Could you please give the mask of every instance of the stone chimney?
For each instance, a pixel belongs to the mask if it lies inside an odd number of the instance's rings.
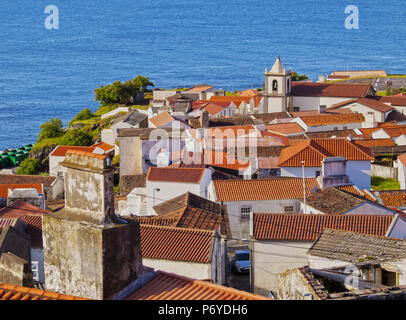
[[[327,109],[327,106],[325,105],[319,105],[318,110],[319,113],[326,113]]]
[[[208,110],[203,110],[200,116],[200,124],[202,128],[208,128],[209,126],[209,115],[207,111]]]
[[[324,158],[322,164],[322,171],[321,175],[317,179],[318,183],[322,189],[350,184],[350,181],[348,175],[346,175],[346,161],[347,161],[345,157],[331,157],[329,158]]]
[[[117,217],[114,212],[113,169],[107,156],[79,151],[69,151],[61,164],[67,169],[65,175],[65,207],[61,210],[43,217],[43,232],[45,283],[47,290],[71,295],[95,299],[110,299],[139,277],[142,267],[139,224],[135,222],[129,222]]]

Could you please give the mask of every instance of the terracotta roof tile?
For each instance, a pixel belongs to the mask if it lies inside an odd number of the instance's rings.
[[[252,97],[238,96],[211,96],[210,101],[215,103],[222,102],[226,102],[230,104],[234,103],[238,109],[240,105],[243,101],[244,103],[249,104],[252,98],[254,101],[254,107],[257,108],[264,97],[260,96]]]
[[[254,216],[254,223],[253,238],[257,240],[300,240],[313,241],[317,239],[324,228],[336,229],[356,232],[366,234],[384,236],[394,217],[393,215],[386,215],[382,216],[372,215],[344,215],[306,214],[283,214],[261,213],[256,213]]]
[[[238,96],[247,97],[263,96],[263,94],[259,91],[252,89],[246,89],[248,90],[244,90],[238,93]]]
[[[266,125],[266,130],[270,132],[278,133],[284,135],[290,135],[301,134],[305,132],[305,131],[298,123],[294,122],[290,122],[288,123],[272,124]]]
[[[357,140],[353,140],[354,143],[367,148],[382,146],[396,146],[396,143],[390,138],[386,139],[371,139]]]
[[[6,175],[2,174],[1,176],[0,174],[0,185],[7,184],[43,184],[45,188],[51,186],[53,182],[58,178],[54,176],[49,176],[27,175],[16,175],[12,174],[10,175]]]
[[[150,167],[146,179],[148,181],[158,181],[173,182],[188,183],[192,183],[196,184],[200,182],[205,170],[204,168],[181,168],[159,167]]]
[[[355,103],[359,103],[363,105],[373,109],[380,112],[387,112],[393,110],[394,108],[378,100],[374,99],[374,97],[366,97],[368,98],[354,99],[350,100],[331,106],[328,110],[339,108],[343,106],[347,106],[349,104]]]
[[[8,196],[8,189],[27,188],[33,188],[37,190],[37,192],[42,194],[44,193],[43,186],[42,184],[0,184],[0,197],[5,198],[9,197]],[[1,176],[0,178],[1,180]]]
[[[11,285],[0,283],[0,300],[89,300],[89,299],[78,297],[70,296],[38,289]]]
[[[359,113],[352,113],[348,114],[344,114],[326,115],[304,116],[299,117],[306,125],[311,126],[318,126],[338,124],[344,124],[361,123],[365,121],[363,114]]]
[[[129,296],[126,300],[269,300],[269,298],[257,295],[227,287],[209,283],[205,281],[195,280],[185,277],[160,271],[159,271],[155,277],[145,285]]]
[[[312,96],[337,97],[360,98],[366,96],[372,85],[366,84],[358,84],[336,83],[323,83],[305,82],[294,81],[292,84],[292,96]]]
[[[395,207],[406,207],[406,190],[389,190],[387,191],[378,191],[379,195],[383,202],[385,206],[394,208]]]
[[[320,138],[321,139],[309,139],[282,150],[278,165],[282,167],[284,166],[293,167],[298,167],[302,166],[302,161],[305,161],[304,166],[309,167],[321,167],[323,158],[330,157],[344,157],[348,160],[359,161],[369,161],[374,159],[372,151],[368,149],[358,145],[351,141],[345,138],[328,138],[324,139]]]
[[[214,186],[217,199],[216,201],[250,201],[265,200],[288,199],[303,199],[303,178],[276,178],[274,179],[240,180],[219,180],[213,181]],[[311,189],[319,186],[315,178],[305,178],[306,184],[306,195],[310,196]]]
[[[20,200],[11,205],[11,206],[0,209],[0,218],[21,218],[29,214],[46,214],[51,213],[47,210],[44,210],[31,204],[21,200]]]
[[[211,249],[214,239],[214,235],[213,231],[199,230],[193,229],[146,225],[140,224],[141,244],[141,249],[143,258],[194,262],[199,263],[209,263],[211,260]]]
[[[89,152],[90,153],[92,153],[95,149],[97,147],[93,146],[67,146],[59,145],[51,152],[50,156],[60,156],[62,157],[66,155],[67,151],[72,150]]]
[[[149,119],[149,120],[154,126],[158,128],[167,124],[176,119],[167,112],[163,112]]]
[[[199,85],[192,87],[192,88],[185,91],[186,92],[202,92],[213,88],[213,86],[209,85]]]
[[[104,142],[100,142],[100,143],[95,144],[91,147],[99,148],[103,150],[105,152],[109,151],[115,148],[115,146],[113,145],[108,144]]]
[[[153,207],[158,216],[159,217],[138,218],[139,223],[154,225],[163,225],[183,228],[187,228],[205,230],[219,230],[222,235],[229,237],[231,237],[227,207],[189,192],[162,203]]]

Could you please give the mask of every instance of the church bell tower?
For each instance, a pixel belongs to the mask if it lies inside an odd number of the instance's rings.
[[[266,67],[265,72],[264,113],[281,112],[291,111],[292,100],[291,96],[292,88],[292,72],[285,69],[279,56],[278,56],[273,66],[269,72]]]

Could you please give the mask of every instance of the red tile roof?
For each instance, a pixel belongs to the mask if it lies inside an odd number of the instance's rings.
[[[43,187],[48,187],[52,185],[57,178],[57,177],[53,176],[49,176],[27,175],[19,175],[15,174],[7,175],[2,174],[0,177],[0,185],[7,184],[42,184],[45,186]]]
[[[406,207],[406,190],[391,190],[387,191],[379,191],[379,194],[382,200],[384,205],[388,207],[395,208],[402,207]]]
[[[185,91],[186,92],[203,92],[209,89],[213,88],[213,86],[209,85],[199,85],[192,87],[192,88]]]
[[[194,183],[196,184],[200,182],[205,170],[204,168],[181,168],[159,167],[150,167],[146,179],[148,181],[162,181],[169,182],[190,183]]]
[[[91,147],[96,147],[101,149],[105,152],[109,151],[115,148],[115,146],[113,145],[108,144],[104,142],[100,142],[100,143],[95,144]]]
[[[20,200],[11,205],[11,206],[0,209],[0,218],[21,218],[28,214],[46,214],[50,213],[50,212],[46,210],[42,210],[42,209],[24,201]]]
[[[292,95],[295,96],[327,97],[339,97],[358,98],[365,97],[372,86],[368,84],[358,84],[336,83],[323,83],[305,82],[293,81],[292,84]]]
[[[17,286],[1,283],[0,284],[0,300],[91,300],[89,299],[61,294],[43,290],[33,288]]]
[[[395,106],[406,106],[406,97],[396,96],[376,96],[373,98],[383,103],[387,103],[392,105]]]
[[[286,123],[274,124],[266,125],[266,130],[270,132],[278,133],[284,135],[301,134],[306,131],[300,126],[300,125],[295,122],[288,122],[290,123]]]
[[[217,199],[216,201],[249,201],[266,200],[289,199],[303,199],[303,178],[276,178],[274,179],[239,180],[214,180],[213,182]],[[311,189],[319,186],[315,178],[305,178],[306,190],[306,195],[310,196]]]
[[[243,101],[247,104],[249,104],[252,98],[254,101],[254,108],[258,107],[263,98],[262,96],[251,97],[239,96],[211,96],[210,101],[215,103],[222,102],[226,102],[230,104],[233,102],[236,106],[238,108]]]
[[[302,166],[302,161],[305,161],[304,166],[307,167],[321,167],[323,158],[330,157],[344,157],[348,160],[361,161],[369,161],[374,159],[372,151],[368,149],[358,145],[351,141],[345,138],[319,138],[317,139],[311,139],[305,140],[282,150],[279,160],[278,165],[282,167],[298,167]]]
[[[371,235],[384,236],[394,217],[393,215],[380,216],[374,215],[342,215],[308,214],[284,214],[258,213],[254,215],[253,238],[257,240],[300,240],[315,241],[323,229],[335,229],[349,231]]]
[[[328,108],[328,110],[332,110],[343,107],[344,106],[348,106],[349,104],[358,103],[380,112],[387,112],[393,110],[393,107],[390,106],[382,102],[381,102],[373,97],[366,97],[368,98],[354,99],[348,100],[341,103],[335,104]]]
[[[345,113],[343,114],[335,114],[333,115],[329,114],[323,115],[323,114],[311,116],[300,116],[299,118],[308,126],[318,126],[338,124],[344,124],[361,123],[365,121],[363,114],[359,113]]]
[[[371,139],[357,140],[353,140],[353,142],[361,146],[368,148],[382,146],[396,146],[396,143],[390,138],[386,138],[388,139]]]
[[[219,105],[212,103],[208,103],[203,109],[207,111],[210,115],[216,115],[223,111],[225,108]]]
[[[43,186],[42,184],[0,184],[0,197],[5,198],[9,197],[8,196],[8,189],[27,188],[33,188],[37,190],[37,192],[42,194],[44,193]]]
[[[400,155],[396,158],[404,165],[402,166],[406,166],[406,153]]]
[[[150,118],[149,120],[154,126],[158,128],[167,124],[176,119],[167,112],[165,111],[155,116]]]
[[[199,263],[210,263],[212,256],[211,248],[212,248],[215,233],[212,231],[162,226],[153,226],[140,224],[141,244],[142,258],[164,260],[185,261]]]
[[[66,155],[67,151],[72,150],[83,151],[91,153],[95,150],[96,147],[94,146],[67,146],[59,145],[51,152],[50,156],[58,156],[63,157]]]
[[[244,90],[238,93],[238,96],[247,97],[263,96],[264,95],[260,92],[256,90],[252,89],[246,89],[248,90]]]
[[[231,288],[214,284],[204,281],[191,279],[186,277],[159,271],[155,277],[145,285],[129,296],[126,300],[271,300],[268,298]]]

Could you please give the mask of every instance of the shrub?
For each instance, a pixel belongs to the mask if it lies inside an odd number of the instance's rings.
[[[39,174],[39,173],[41,170],[41,166],[39,160],[35,158],[26,158],[21,162],[20,166],[17,170],[17,174],[23,174],[34,175]]]
[[[61,120],[57,117],[56,118],[52,118],[47,122],[43,123],[40,127],[42,129],[38,136],[38,138],[37,142],[39,142],[44,139],[52,138],[62,136],[64,133],[63,125]]]
[[[81,111],[69,122],[69,126],[71,126],[71,124],[77,121],[81,121],[90,119],[94,117],[94,116],[90,109],[88,108],[86,108]]]
[[[63,145],[87,146],[92,143],[92,136],[88,133],[81,130],[75,128],[75,129],[68,130],[68,131],[61,139],[59,144]]]

